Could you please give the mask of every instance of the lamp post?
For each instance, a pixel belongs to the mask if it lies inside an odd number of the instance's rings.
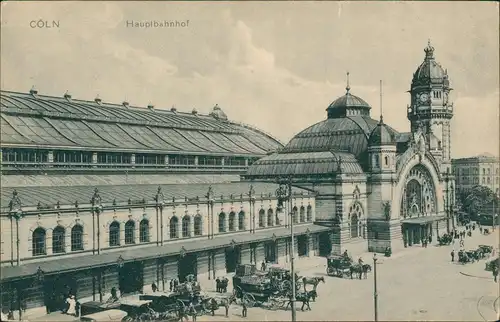
[[[280,212],[283,208],[283,202],[287,200],[290,202],[290,211],[289,215],[292,216],[292,209],[291,205],[292,199],[292,180],[290,176],[288,179],[278,179],[279,186],[276,193],[278,200],[278,209]],[[296,296],[296,285],[294,263],[294,235],[293,218],[289,218],[290,220],[291,247],[291,254],[290,259],[292,284],[291,282],[292,294],[291,302],[292,310],[292,322],[296,322],[296,310],[295,306]]]
[[[211,185],[210,184],[207,194],[206,194],[208,210],[208,239],[214,238],[213,237],[213,213],[214,197],[214,193]]]
[[[450,231],[450,205],[449,186],[449,169],[447,169],[447,171],[446,175],[444,179],[445,179],[445,211],[447,223],[447,232],[449,235]]]
[[[250,217],[251,215],[250,222],[250,233],[255,233],[255,199],[256,201],[255,195],[255,191],[253,185],[250,185],[250,189],[248,193],[249,197],[250,205]]]
[[[376,254],[373,255],[374,271],[374,321],[377,322],[378,320],[378,301],[377,282],[377,260]]]

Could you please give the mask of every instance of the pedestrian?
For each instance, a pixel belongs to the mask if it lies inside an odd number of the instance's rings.
[[[432,235],[429,235],[428,239],[429,243],[433,244],[432,243]]]
[[[75,297],[76,296],[72,295],[68,298],[67,297],[66,302],[68,306],[68,307],[66,311],[66,314],[74,316],[76,316],[76,302]]]
[[[498,274],[498,267],[495,265],[492,270],[492,271],[494,282],[497,282]]]
[[[247,307],[245,301],[242,301],[242,317],[247,317]]]
[[[216,281],[216,292],[221,293],[221,281],[219,277],[217,277],[215,283]]]
[[[153,292],[156,292],[157,291],[157,287],[154,281],[151,286]]]
[[[450,254],[451,256],[451,261],[454,262],[455,253],[453,249]]]
[[[480,234],[483,234],[483,229],[480,225],[479,228]]]
[[[263,260],[261,265],[261,269],[262,271],[266,271],[266,264],[264,260]]]
[[[76,317],[79,317],[80,316],[80,312],[81,304],[77,299],[76,302],[75,307]]]

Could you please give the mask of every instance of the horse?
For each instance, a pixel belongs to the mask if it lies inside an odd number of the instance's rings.
[[[301,292],[296,294],[296,300],[294,301],[302,302],[302,305],[301,310],[304,311],[304,307],[307,306],[307,310],[311,310],[310,305],[311,292],[315,292],[316,291],[311,291],[309,292]],[[291,298],[284,309],[287,310],[289,306],[293,305]]]
[[[313,285],[313,290],[316,291],[318,284],[321,282],[325,283],[325,280],[323,276],[319,277],[303,277],[302,280],[304,291],[304,292],[308,291],[306,289],[306,285]]]
[[[233,295],[230,296],[217,298],[212,298],[206,299],[202,302],[203,306],[207,311],[211,312],[212,316],[216,315],[215,314],[215,311],[222,307],[226,308],[225,309],[225,316],[228,317],[229,309],[229,307],[232,302],[236,302],[236,297]]]
[[[368,264],[354,264],[356,265],[351,265],[349,269],[350,271],[351,279],[353,279],[353,274],[355,273],[359,274],[359,279],[362,279],[362,275],[366,280],[367,276],[367,272],[371,272],[371,266]]]

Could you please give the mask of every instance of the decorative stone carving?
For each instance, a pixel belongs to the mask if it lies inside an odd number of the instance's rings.
[[[359,200],[360,198],[360,190],[357,184],[353,192],[353,199],[355,200]]]
[[[12,194],[12,198],[10,202],[9,203],[9,208],[11,212],[15,212],[22,211],[22,204],[19,196],[17,190],[14,190]]]
[[[102,202],[98,189],[99,188],[95,188],[94,193],[93,195],[90,203],[94,206],[100,206]]]
[[[390,220],[391,214],[391,203],[390,201],[386,201],[384,202],[383,203],[383,207],[384,215],[386,220]]]

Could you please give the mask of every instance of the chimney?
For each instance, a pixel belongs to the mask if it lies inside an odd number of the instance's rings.
[[[35,87],[34,84],[30,90],[30,94],[35,95],[39,94],[38,93],[38,92]]]
[[[129,102],[125,101],[121,104],[125,107],[128,108],[129,106]]]
[[[196,108],[193,108],[192,113],[194,115],[198,115],[198,110],[197,112]]]
[[[154,111],[154,105],[150,103],[151,104],[148,104],[147,108],[152,111],[153,109]]]
[[[68,100],[71,100],[72,97],[68,92],[67,90],[64,95],[64,98]]]
[[[97,95],[97,96],[94,100],[96,103],[100,105],[102,102],[102,101],[99,97],[99,95]]]

